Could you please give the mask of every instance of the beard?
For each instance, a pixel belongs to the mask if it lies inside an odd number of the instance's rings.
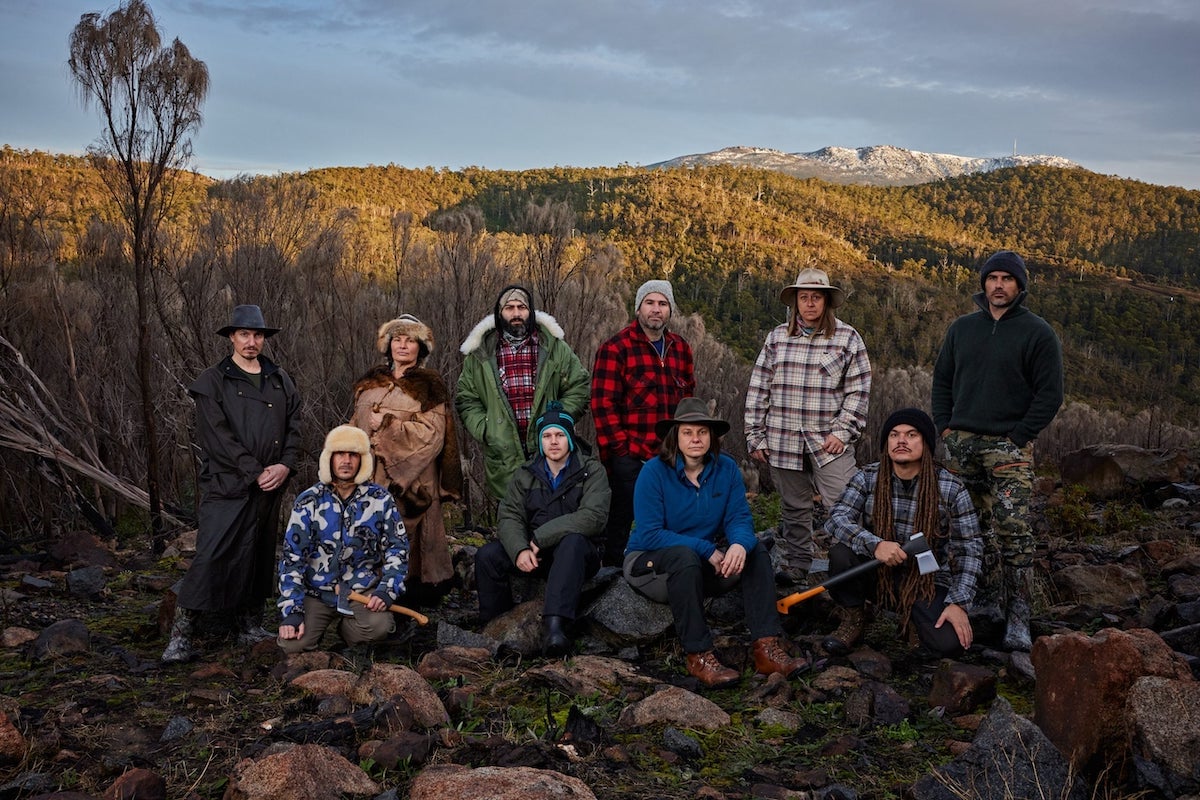
[[[502,320],[502,331],[509,337],[516,339],[521,339],[526,337],[529,332],[527,321],[515,320],[511,322]]]

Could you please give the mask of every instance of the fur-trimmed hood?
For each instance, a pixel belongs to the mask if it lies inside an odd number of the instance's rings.
[[[331,460],[335,452],[351,452],[360,454],[361,458],[360,467],[354,478],[355,485],[370,481],[374,473],[374,459],[371,451],[370,440],[367,433],[356,426],[342,425],[331,430],[327,436],[318,463],[318,476],[321,483],[332,484],[333,480]]]
[[[471,331],[463,342],[459,349],[463,355],[467,355],[479,349],[484,342],[488,334],[496,330],[496,323],[494,315],[489,315],[481,320]],[[557,339],[564,339],[565,333],[554,317],[543,311],[535,311],[535,320],[541,330]]]

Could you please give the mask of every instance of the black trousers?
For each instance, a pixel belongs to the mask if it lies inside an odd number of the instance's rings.
[[[686,653],[704,652],[713,649],[713,636],[704,616],[704,598],[725,593],[741,583],[746,624],[753,639],[780,635],[783,629],[775,604],[776,594],[773,570],[768,553],[759,542],[747,555],[745,566],[740,576],[720,577],[711,563],[688,546],[677,546],[646,552],[646,558],[654,563],[654,571],[666,574],[669,593],[669,601],[677,634]]]
[[[964,651],[952,625],[947,622],[940,629],[935,626],[945,607],[948,589],[943,586],[935,586],[934,597],[928,601],[915,600],[909,617],[922,644],[937,656],[951,658],[961,655]],[[830,595],[837,605],[850,608],[862,607],[868,600],[874,600],[878,592],[878,571],[872,571],[829,588]],[[829,573],[831,578],[855,566],[872,559],[857,554],[848,546],[842,543],[836,543],[829,549]],[[916,568],[910,559],[902,569],[895,570],[885,566],[879,568],[891,570],[897,583],[904,577],[904,570]]]
[[[560,616],[572,620],[576,617],[578,602],[583,584],[598,572],[600,565],[599,554],[595,545],[583,534],[567,534],[555,547],[539,552],[539,567],[532,574],[546,579],[546,587],[543,614],[547,616]],[[493,541],[480,548],[475,556],[475,571],[479,602],[480,621],[486,622],[513,608],[510,576],[520,572],[500,541]]]
[[[633,499],[636,482],[644,463],[634,456],[613,456],[606,464],[611,494],[609,514],[605,532],[603,563],[607,566],[621,566],[633,519]]]

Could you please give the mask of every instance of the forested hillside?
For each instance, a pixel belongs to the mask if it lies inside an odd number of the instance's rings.
[[[701,353],[701,393],[716,398],[738,432],[745,377],[767,331],[785,318],[777,293],[803,266],[819,266],[853,294],[839,313],[864,334],[876,372],[872,418],[901,402],[928,404],[928,371],[949,321],[970,309],[979,262],[998,247],[1014,248],[1026,256],[1032,276],[1029,302],[1064,338],[1069,406],[1038,444],[1046,463],[1078,443],[1119,437],[1154,446],[1186,435],[1200,417],[1200,194],[1069,170],[1030,166],[911,187],[853,187],[729,167],[657,171],[634,168],[559,168],[514,172],[391,167],[327,168],[299,174],[216,182],[198,175],[181,175],[153,274],[157,387],[168,494],[182,516],[190,511],[194,464],[186,384],[225,350],[214,334],[234,303],[257,302],[285,330],[271,341],[270,354],[287,367],[305,394],[305,434],[314,451],[324,430],[345,418],[351,384],[372,362],[375,327],[398,312],[413,311],[431,324],[439,341],[430,363],[453,381],[458,371],[457,343],[490,308],[496,288],[512,279],[530,282],[540,305],[558,316],[579,356],[589,364],[597,344],[629,318],[630,288],[649,277],[671,278],[684,316],[676,322]],[[86,159],[4,148],[0,152],[0,319],[6,399],[20,408],[48,407],[38,421],[70,450],[135,483],[144,479],[144,442],[130,411],[137,399],[128,368],[134,346],[127,244],[112,203]],[[30,444],[13,459],[7,446],[0,500],[0,529],[17,532],[48,525],[62,512],[46,499],[65,490],[89,497],[110,518],[123,502],[45,467]],[[21,491],[14,477],[40,471],[46,493]]]

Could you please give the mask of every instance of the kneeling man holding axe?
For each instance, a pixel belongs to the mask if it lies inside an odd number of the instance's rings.
[[[277,643],[288,654],[317,648],[326,629],[337,619],[339,636],[349,645],[369,643],[386,638],[395,628],[393,610],[423,620],[419,614],[391,604],[403,593],[408,566],[408,541],[401,517],[388,490],[370,481],[375,467],[367,434],[357,427],[345,425],[333,429],[327,436],[319,461],[317,483],[297,496],[285,534],[279,581],[281,621]]]
[[[973,635],[968,614],[982,566],[983,544],[977,513],[963,482],[933,460],[937,434],[931,418],[920,409],[906,408],[889,415],[880,434],[881,461],[859,469],[833,508],[825,527],[836,542],[830,549],[830,579],[820,587],[800,595],[812,595],[827,586],[840,612],[841,622],[836,631],[822,641],[822,648],[831,655],[845,655],[861,639],[865,622],[865,604],[869,599],[898,612],[904,634],[912,624],[923,646],[940,657],[956,657],[971,645]],[[781,613],[804,597],[794,595],[778,602]]]

